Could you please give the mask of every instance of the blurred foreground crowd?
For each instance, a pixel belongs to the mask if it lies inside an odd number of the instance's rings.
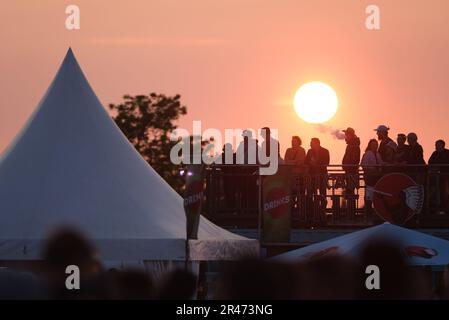
[[[311,258],[305,262],[287,263],[270,259],[227,262],[221,264],[213,290],[207,293],[207,298],[212,299],[238,300],[245,299],[378,299],[449,299],[449,274],[447,268],[437,273],[429,267],[407,266],[403,252],[386,239],[378,240],[373,239],[363,247],[357,261],[341,256],[333,255],[323,255]],[[200,271],[199,277],[181,268],[170,272],[158,281],[154,281],[149,273],[138,270],[105,269],[97,258],[95,249],[81,234],[69,229],[59,231],[49,238],[44,251],[40,267],[33,270],[7,267],[0,270],[0,299],[92,299],[185,300],[205,298],[207,285]],[[77,265],[80,270],[80,290],[68,290],[66,286],[67,275],[65,271],[68,265]],[[366,283],[371,281],[365,268],[372,264],[379,268],[379,289],[367,289]]]

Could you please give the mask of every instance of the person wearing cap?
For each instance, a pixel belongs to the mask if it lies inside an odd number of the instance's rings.
[[[397,144],[390,138],[388,134],[389,129],[390,128],[385,125],[380,125],[375,129],[374,129],[377,133],[378,139],[380,142],[378,151],[382,159],[385,164],[394,164],[395,160],[395,156],[397,147]]]

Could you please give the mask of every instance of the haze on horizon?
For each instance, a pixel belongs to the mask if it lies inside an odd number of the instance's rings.
[[[381,30],[371,31],[365,28],[365,7],[372,2],[358,1],[239,0],[215,1],[200,0],[188,1],[159,0],[97,1],[78,0],[74,2],[47,0],[36,2],[18,0],[3,3],[0,15],[0,69],[2,73],[0,80],[0,150],[4,149],[19,131],[36,107],[52,80],[69,46],[73,49],[87,77],[103,104],[120,102],[124,94],[145,94],[153,91],[170,95],[181,94],[183,103],[188,106],[188,113],[178,124],[190,130],[193,120],[201,120],[204,128],[254,128],[268,126],[279,129],[282,154],[289,145],[291,135],[300,135],[307,150],[310,137],[319,137],[331,153],[331,163],[340,162],[345,146],[344,141],[337,141],[299,118],[293,108],[293,96],[301,84],[311,81],[322,81],[332,86],[338,95],[339,111],[326,125],[336,128],[354,127],[361,138],[363,150],[369,138],[375,137],[374,129],[379,124],[390,125],[392,139],[399,133],[416,132],[428,158],[436,139],[442,138],[449,142],[449,129],[446,122],[449,117],[449,29],[446,25],[449,3],[444,0],[421,1],[417,0],[374,1],[381,9]],[[81,30],[70,31],[65,28],[65,7],[70,4],[79,5],[81,12]]]

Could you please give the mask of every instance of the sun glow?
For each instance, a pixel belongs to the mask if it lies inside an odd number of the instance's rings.
[[[297,91],[294,97],[294,108],[298,116],[305,121],[311,123],[322,123],[331,119],[335,114],[338,108],[338,99],[336,94],[332,87],[322,82],[310,82],[301,86]]]

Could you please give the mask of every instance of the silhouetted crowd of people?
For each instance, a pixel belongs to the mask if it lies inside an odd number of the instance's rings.
[[[377,134],[377,139],[370,139],[363,153],[361,151],[361,142],[354,129],[350,127],[343,131],[346,144],[345,152],[341,162],[341,168],[346,175],[344,190],[344,194],[347,199],[351,199],[359,185],[359,178],[363,177],[365,184],[365,213],[370,216],[372,212],[372,189],[380,178],[387,173],[400,172],[408,175],[418,184],[430,183],[429,191],[436,194],[434,202],[440,213],[449,212],[449,151],[445,146],[445,141],[440,139],[435,142],[435,150],[426,164],[424,157],[423,147],[419,144],[417,134],[413,132],[407,134],[399,133],[395,142],[389,135],[390,128],[385,125],[380,125],[374,130]],[[278,163],[282,165],[292,165],[292,175],[301,177],[292,182],[292,190],[295,195],[303,195],[310,201],[314,202],[319,201],[322,208],[327,206],[326,193],[328,186],[328,167],[330,163],[330,157],[329,150],[321,146],[320,140],[316,137],[311,139],[309,151],[304,150],[300,136],[292,136],[291,147],[286,149],[284,157],[281,157],[278,149]],[[237,194],[241,194],[244,208],[257,207],[257,197],[258,189],[257,185],[256,168],[249,166],[240,169],[229,167],[223,169],[223,187],[229,207],[235,206]],[[259,164],[258,153],[258,147],[269,154],[270,150],[269,145],[276,143],[279,147],[279,142],[272,137],[270,129],[266,127],[262,129],[264,141],[259,147],[259,141],[253,138],[250,131],[245,130],[242,134],[244,138],[233,155],[233,163],[240,164]],[[223,147],[222,159],[225,164],[226,152],[232,152],[232,145],[228,144]]]
[[[176,300],[209,299],[244,300],[299,299],[303,300],[312,299],[449,299],[449,275],[447,266],[443,272],[433,272],[430,267],[407,265],[404,250],[399,247],[393,239],[382,239],[372,238],[361,244],[360,255],[351,257],[338,255],[334,253],[319,254],[299,262],[289,262],[279,261],[275,258],[266,260],[246,260],[222,262],[215,270],[215,280],[206,280],[204,270],[194,274],[182,268],[169,271],[157,281],[147,272],[142,270],[106,269],[98,258],[95,248],[83,235],[71,229],[64,228],[53,234],[47,241],[41,260],[24,262],[19,266],[3,266],[0,270],[0,299],[40,299],[89,300],[93,299],[112,300],[123,299],[146,300]],[[78,291],[67,288],[68,275],[65,268],[71,265],[78,266],[80,278]],[[376,284],[371,283],[365,268],[370,265],[376,265],[381,272]]]
[[[344,299],[368,300],[449,299],[448,274],[447,266],[443,272],[437,273],[433,272],[431,267],[407,265],[403,251],[390,239],[373,239],[361,245],[361,251],[357,259],[346,256],[330,254],[294,263],[290,263],[274,260],[237,262],[228,264],[221,276],[219,285],[216,290],[218,298],[227,299],[284,299],[317,300],[328,299],[337,300]],[[378,287],[371,286],[370,274],[366,268],[371,265],[377,266],[380,273]]]
[[[111,268],[107,269],[97,255],[96,249],[82,234],[69,228],[62,228],[49,237],[42,254],[42,260],[34,261],[26,261],[19,263],[3,262],[0,271],[0,300],[61,299],[89,300],[93,299],[110,300],[148,300],[152,299],[165,300],[188,300],[196,297],[197,285],[197,276],[182,268],[169,271],[157,282],[152,278],[151,273],[140,269],[127,269]],[[71,283],[70,276],[66,271],[67,267],[73,265],[79,268],[79,287],[67,288],[67,282]]]

